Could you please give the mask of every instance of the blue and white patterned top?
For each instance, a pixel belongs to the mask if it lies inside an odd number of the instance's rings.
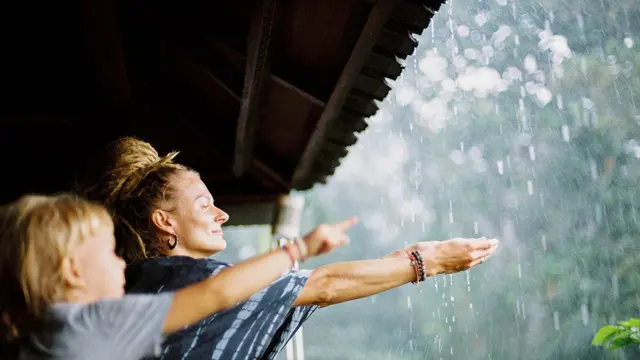
[[[255,359],[273,359],[284,347],[300,327],[314,312],[319,307],[315,306],[291,307],[302,290],[312,271],[306,270],[289,272],[263,290],[255,294],[248,300],[228,310],[217,313],[168,337],[163,345],[163,354],[159,359],[169,360],[222,359],[236,360]],[[173,256],[145,260],[128,266],[126,273],[128,293],[154,293],[177,290],[211,276],[232,265],[211,259],[194,259],[189,257]]]

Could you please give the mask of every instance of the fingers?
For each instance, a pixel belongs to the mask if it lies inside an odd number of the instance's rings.
[[[495,250],[495,248],[493,249],[478,251],[474,251],[471,255],[471,261],[469,262],[474,262],[480,260],[484,261],[485,260],[492,256]]]
[[[490,253],[489,255],[483,256],[478,258],[474,260],[469,264],[468,268],[471,268],[481,264],[485,262],[491,255]]]
[[[468,242],[473,250],[484,250],[495,249],[499,245],[499,241],[496,239],[487,239],[483,237],[484,238],[472,239],[463,239],[467,241],[469,241]]]
[[[334,239],[327,239],[327,241],[323,244],[318,252],[318,255],[328,253],[339,247],[341,247],[349,243],[350,239],[347,235],[343,235]]]
[[[356,217],[353,217],[346,220],[336,223],[333,225],[336,230],[343,232],[347,230],[356,224],[360,220]]]
[[[472,253],[472,259],[473,259],[469,264],[467,268],[470,268],[481,264],[486,261],[489,257],[491,257],[495,251],[496,247],[494,247],[487,250],[476,251]]]
[[[341,239],[340,243],[339,241],[339,246],[345,245],[350,243],[350,238],[349,236],[345,234]]]

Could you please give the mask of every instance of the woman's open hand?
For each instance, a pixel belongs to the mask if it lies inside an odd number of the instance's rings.
[[[480,264],[493,254],[498,247],[499,241],[495,239],[491,239],[481,238],[477,239],[456,238],[444,241],[430,241],[417,243],[409,251],[418,251],[422,256],[427,276],[452,273],[463,271]]]
[[[354,217],[334,224],[322,224],[306,235],[303,239],[308,249],[308,256],[315,256],[327,253],[338,247],[346,244],[350,241],[346,231],[356,224],[359,220]]]

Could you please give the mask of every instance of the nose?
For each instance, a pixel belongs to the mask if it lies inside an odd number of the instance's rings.
[[[216,207],[215,210],[215,221],[221,225],[225,223],[229,220],[229,216],[227,213],[220,209]]]

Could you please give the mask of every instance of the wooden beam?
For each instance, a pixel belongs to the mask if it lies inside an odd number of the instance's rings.
[[[255,134],[260,113],[260,106],[265,80],[269,78],[272,53],[271,39],[273,35],[274,27],[278,17],[279,0],[262,0],[256,10],[250,27],[245,72],[243,92],[241,99],[240,110],[237,126],[236,143],[233,165],[234,174],[239,177],[251,166]]]
[[[291,189],[291,185],[289,181],[285,180],[282,176],[265,164],[257,159],[253,159],[252,162],[253,167],[252,172],[256,173],[261,176],[268,178],[271,181],[277,184],[282,190],[287,192]]]
[[[204,67],[176,46],[167,46],[166,58],[170,60],[174,74],[179,80],[188,82],[194,88],[206,97],[210,99],[219,101],[218,91],[221,90],[226,94],[224,101],[232,101],[237,104],[242,100],[233,90]],[[267,165],[251,156],[249,165],[246,170],[264,181],[267,181],[277,185],[279,191],[286,193],[291,190],[291,182],[285,179]],[[209,143],[208,149],[217,153],[223,154],[223,149],[217,149]],[[191,124],[188,120],[184,119],[183,123]],[[234,172],[235,177],[239,176]]]
[[[363,67],[367,57],[371,52],[394,8],[396,0],[379,0],[373,6],[367,21],[349,58],[337,82],[324,110],[309,139],[294,173],[292,183],[294,188],[308,177],[314,165],[316,159],[326,139],[328,131],[332,123],[336,120],[357,77]]]
[[[245,56],[239,53],[223,42],[219,40],[214,40],[210,42],[215,54],[214,56],[222,56],[230,62],[237,70],[242,71],[246,65],[246,60]],[[301,97],[316,105],[323,107],[325,106],[325,102],[306,92],[295,85],[283,79],[272,73],[269,75],[269,82],[276,83],[285,88],[293,91]]]

